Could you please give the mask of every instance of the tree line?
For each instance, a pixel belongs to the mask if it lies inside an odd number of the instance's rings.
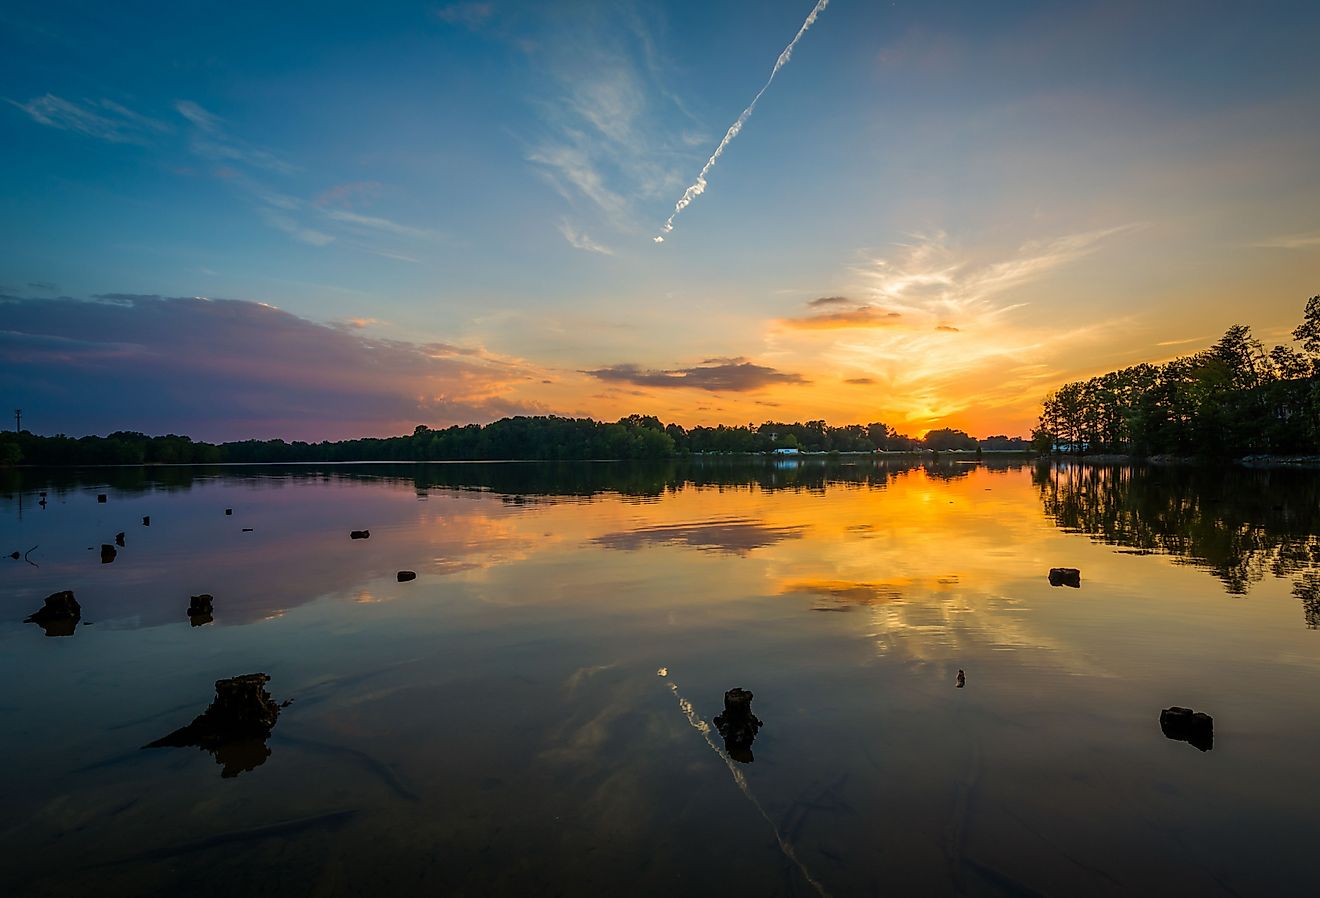
[[[1291,332],[1300,349],[1279,344],[1268,351],[1245,324],[1232,326],[1212,348],[1160,364],[1142,364],[1064,385],[1046,397],[1031,443],[1039,451],[1228,457],[1258,454],[1320,454],[1320,296],[1313,296],[1305,304],[1302,322]]]
[[[1025,440],[1000,435],[981,442],[960,430],[946,428],[930,431],[923,440],[909,437],[884,424],[829,426],[822,420],[688,428],[650,416],[631,415],[611,423],[557,416],[509,417],[487,424],[458,425],[437,430],[419,424],[411,435],[321,442],[249,440],[212,444],[177,435],[153,436],[124,430],[104,436],[39,436],[26,431],[0,433],[0,464],[71,465],[108,465],[467,460],[525,459],[547,461],[601,459],[664,459],[696,454],[766,453],[778,449],[823,452],[853,452],[976,449],[1027,450]]]

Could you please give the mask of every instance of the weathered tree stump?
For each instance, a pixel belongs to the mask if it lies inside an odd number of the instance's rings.
[[[43,607],[25,619],[24,623],[35,623],[42,627],[47,637],[72,636],[81,616],[80,606],[72,591],[66,590],[49,595],[44,601]]]
[[[717,730],[725,739],[725,749],[730,757],[742,763],[751,763],[754,759],[751,748],[759,729],[764,723],[751,713],[752,692],[738,687],[726,692],[724,698],[724,712],[714,718],[713,722]]]
[[[102,544],[100,551],[100,559],[102,564],[112,563],[115,559],[117,555],[117,551],[114,545],[106,544]]]
[[[200,594],[202,595],[191,596],[188,611],[188,616],[193,627],[202,626],[213,621],[213,597],[209,594]]]
[[[369,530],[352,530],[350,533],[350,538],[355,540],[358,539],[366,539],[370,537],[370,533]]]
[[[412,571],[401,570],[397,572],[397,582],[406,582],[415,580],[417,576],[416,572]]]
[[[209,707],[189,724],[143,747],[145,748],[196,746],[210,752],[223,767],[222,777],[229,778],[260,765],[270,753],[265,743],[277,721],[280,709],[264,687],[271,677],[263,672],[215,681],[216,695]]]

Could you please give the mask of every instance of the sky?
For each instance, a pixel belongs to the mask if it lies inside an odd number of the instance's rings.
[[[1285,341],[1320,287],[1320,5],[1304,2],[754,2],[151,3],[81,4],[8,0],[0,19],[0,396],[34,433],[179,432],[205,439],[359,437],[538,413],[613,419],[636,411],[686,425],[820,419],[836,424],[882,422],[913,435],[948,426],[978,434],[1028,434],[1046,392],[1070,380],[1203,349],[1233,324],[1249,324],[1267,344]]]

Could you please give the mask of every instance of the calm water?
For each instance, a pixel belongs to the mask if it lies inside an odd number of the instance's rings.
[[[0,472],[0,846],[0,891],[7,895],[914,895],[1316,895],[1314,852],[1320,829],[1320,474],[1295,471],[891,465],[863,462],[637,467],[610,464],[373,466],[82,471],[79,475]],[[140,749],[201,713],[218,678],[266,671],[275,700],[290,700],[264,749],[246,753],[228,777],[213,754],[194,748]],[[731,760],[710,724],[733,686],[751,689],[761,728],[750,764]],[[1175,704],[1214,715],[1212,751],[1164,737],[1158,712]],[[76,592],[83,618],[69,637],[21,621],[62,588]],[[214,622],[195,628],[185,615],[189,594],[215,595]],[[1082,588],[1050,587],[1045,574],[1055,565],[1081,568]],[[121,530],[126,544],[107,565],[97,551]]]

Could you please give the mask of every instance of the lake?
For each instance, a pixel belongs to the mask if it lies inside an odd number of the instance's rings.
[[[529,463],[0,471],[0,807],[0,891],[7,895],[1013,895],[1316,895],[1320,812],[1320,473],[1295,470],[842,460],[533,465]],[[210,704],[217,680],[257,672],[281,710],[269,738],[230,748],[142,747],[188,724]],[[731,688],[749,689],[760,728],[728,745],[714,723]],[[1213,743],[1166,736],[1160,711],[1177,705],[1213,716]],[[73,590],[81,619],[46,627],[23,621],[57,591]],[[190,595],[214,595],[210,620],[187,616]],[[1049,584],[1053,567],[1079,568],[1080,589]]]

